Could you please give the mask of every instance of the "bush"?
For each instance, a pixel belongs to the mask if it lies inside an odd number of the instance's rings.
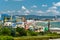
[[[0,36],[2,33],[2,28],[0,28]]]
[[[42,32],[39,32],[39,35],[44,35],[46,33]]]
[[[16,31],[17,30],[13,29],[11,31],[11,36],[16,36]]]
[[[44,35],[51,36],[57,36],[59,35],[55,32],[51,33],[53,32],[48,32]]]
[[[19,36],[27,36],[27,31],[23,28],[21,28],[17,27],[16,29],[16,33],[17,32]]]
[[[38,32],[36,32],[28,30],[28,32],[27,30],[28,36],[37,36],[38,34]]]
[[[7,27],[5,27],[1,29],[1,33],[3,34],[0,35],[11,35],[11,30]]]

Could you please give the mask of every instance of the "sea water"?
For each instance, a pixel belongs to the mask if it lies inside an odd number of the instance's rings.
[[[56,21],[50,21],[49,24],[50,22],[50,27],[53,28],[60,28],[60,22]],[[36,25],[39,26],[48,27],[48,22],[46,21],[42,22],[37,22]]]

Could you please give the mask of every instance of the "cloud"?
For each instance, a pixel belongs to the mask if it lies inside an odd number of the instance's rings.
[[[53,6],[48,8],[48,10],[46,10],[46,13],[55,15],[59,15],[60,12],[56,9],[58,9],[58,6],[60,6],[60,2],[56,3],[53,3]]]
[[[60,2],[58,2],[56,3],[52,4],[55,6],[60,6]]]
[[[26,10],[25,6],[22,6],[22,10]]]
[[[9,10],[5,12],[10,13],[12,13],[10,14],[17,12],[14,10],[11,11]]]
[[[36,13],[45,13],[43,11],[39,10],[40,11],[36,11]]]
[[[26,13],[25,13],[25,15],[30,15]]]
[[[26,15],[30,13],[30,11],[24,6],[22,6],[22,12]]]
[[[30,10],[30,12],[34,12],[34,10]]]
[[[36,7],[38,6],[34,5],[30,8],[38,8]]]
[[[51,12],[56,13],[60,13],[55,9],[49,9],[46,11],[47,13]]]
[[[55,6],[53,6],[48,9],[53,10],[55,9],[56,11],[57,7]]]
[[[47,4],[43,4],[42,7],[47,7]]]
[[[30,13],[29,9],[28,11],[27,9],[25,12],[24,10],[25,15],[29,15]]]
[[[9,13],[12,12],[8,10],[7,12]]]
[[[60,12],[54,9],[48,9],[46,12],[46,13],[55,15],[59,15]]]
[[[51,7],[51,9],[58,9],[56,8],[58,7],[55,6]]]
[[[19,10],[16,12],[21,13],[21,11]]]
[[[26,10],[23,12],[29,14],[31,12],[28,10]]]

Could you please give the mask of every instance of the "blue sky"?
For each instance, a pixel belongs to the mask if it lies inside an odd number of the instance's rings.
[[[16,14],[21,15],[34,15],[45,16],[49,16],[60,15],[60,0],[0,0],[0,13],[6,13],[11,14],[15,14],[18,15]]]

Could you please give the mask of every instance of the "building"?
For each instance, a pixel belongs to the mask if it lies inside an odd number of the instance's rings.
[[[27,21],[26,25],[26,29],[28,29],[32,28],[32,30],[33,30],[35,23],[34,22],[36,21],[32,20],[27,20],[26,23]]]
[[[5,21],[4,26],[12,26],[12,22],[6,22]]]
[[[44,32],[45,30],[45,28],[49,27],[48,26],[48,22],[46,21],[35,21],[35,27],[37,28],[35,28],[37,32]],[[48,30],[46,30],[46,31],[47,31]]]

